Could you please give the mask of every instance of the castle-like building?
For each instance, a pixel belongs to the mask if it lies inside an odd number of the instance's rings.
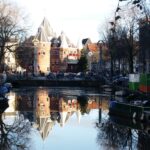
[[[46,18],[45,17],[39,27],[35,36],[32,36],[25,40],[20,46],[21,48],[28,50],[23,53],[20,50],[22,56],[21,59],[22,64],[23,68],[25,68],[27,72],[31,72],[35,75],[46,75],[50,73],[51,72],[55,73],[64,72],[74,72],[74,73],[78,72],[78,61],[83,54],[87,57],[88,65],[87,71],[98,72],[100,69],[100,61],[103,57],[103,61],[108,60],[110,60],[105,58],[104,58],[106,54],[105,46],[98,43],[92,43],[90,39],[89,38],[83,39],[81,40],[83,41],[78,41],[77,46],[74,45],[65,34],[63,31],[59,36],[56,36],[56,35]],[[27,59],[25,58],[28,58],[28,62],[24,63]],[[82,49],[82,53],[81,55],[81,51]]]
[[[55,33],[51,27],[47,19],[45,17],[38,29],[37,33],[32,41],[34,46],[34,62],[33,64],[34,74],[37,75],[42,73],[47,74],[50,72],[76,72],[78,60],[80,56],[80,49],[79,49],[72,44],[69,39],[65,34],[63,31],[60,36],[57,37]]]

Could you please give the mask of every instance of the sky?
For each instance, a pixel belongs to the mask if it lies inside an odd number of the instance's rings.
[[[103,29],[104,22],[108,21],[108,17],[109,18],[113,17],[114,13],[115,8],[116,10],[118,0],[12,0],[20,7],[25,10],[25,11],[28,15],[29,19],[28,20],[30,23],[32,27],[31,32],[32,35],[36,34],[37,30],[43,19],[45,17],[48,19],[51,26],[58,36],[63,31],[71,41],[75,44],[80,40],[84,38],[89,38],[93,41],[91,42],[96,42],[101,38],[99,32],[99,31]]]

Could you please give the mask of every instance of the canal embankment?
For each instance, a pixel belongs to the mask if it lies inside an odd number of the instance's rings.
[[[99,88],[101,85],[106,84],[102,81],[92,80],[49,80],[45,79],[43,80],[39,80],[33,79],[35,80],[26,79],[22,79],[24,80],[8,80],[10,81],[7,81],[11,83],[13,87],[31,86],[64,86],[73,87],[71,86],[80,87],[94,87]]]

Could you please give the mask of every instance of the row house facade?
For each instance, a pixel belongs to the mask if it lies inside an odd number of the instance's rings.
[[[92,43],[92,41],[88,38],[82,40],[83,50],[84,55],[87,57],[88,65],[88,70],[92,72],[98,73],[102,70],[104,69],[102,68],[107,68],[111,65],[109,65],[110,57],[107,45],[103,42]]]

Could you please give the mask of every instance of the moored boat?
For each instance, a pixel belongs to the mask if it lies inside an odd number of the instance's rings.
[[[126,127],[133,129],[135,129],[146,132],[146,133],[150,133],[150,124],[142,122],[137,121],[133,119],[125,119],[121,117],[115,116],[111,115],[113,116],[109,116],[111,117],[109,118],[113,123]]]
[[[7,76],[5,71],[2,73],[0,73],[0,95],[1,99],[5,99],[5,95],[10,92],[11,88],[12,88],[12,84],[5,81],[7,81]]]
[[[2,85],[0,85],[0,97],[5,97],[6,94],[9,93],[12,87],[11,83],[6,83]]]
[[[150,101],[146,100],[148,101],[136,101],[126,102],[114,101],[110,101],[109,110],[109,115],[113,115],[120,116],[126,118],[131,118],[136,120],[150,122]]]

